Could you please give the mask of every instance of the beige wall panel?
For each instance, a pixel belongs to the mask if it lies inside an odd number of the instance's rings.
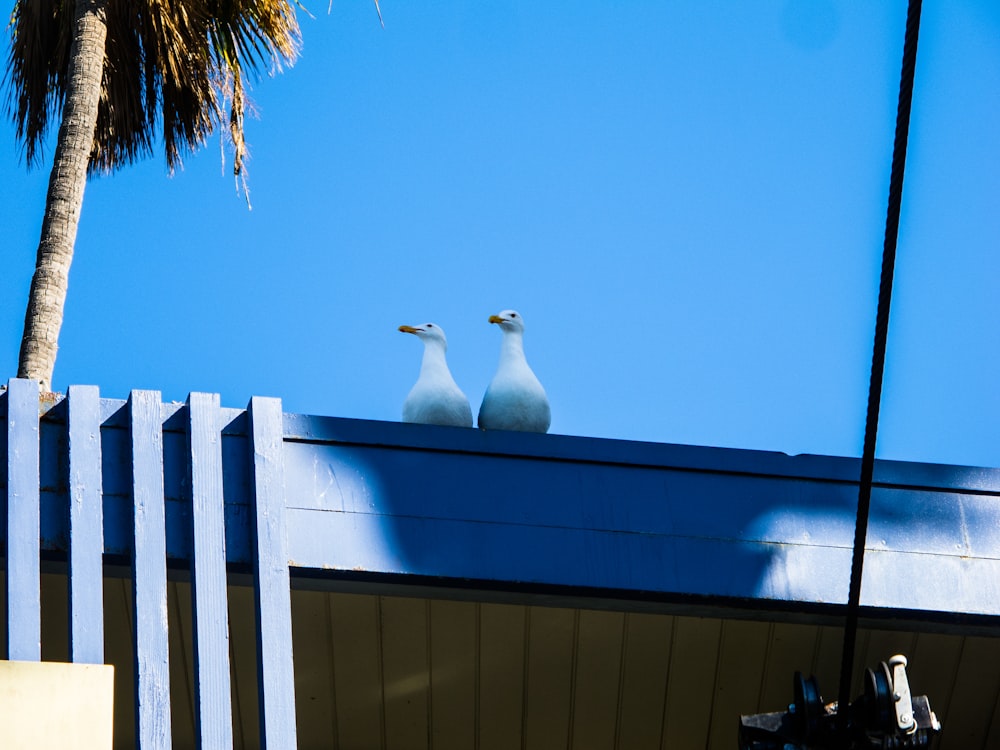
[[[334,666],[330,620],[330,606],[331,594],[311,591],[292,591],[292,605],[294,614],[292,628],[296,705],[296,727],[300,750],[335,747],[336,739],[337,706],[333,680]]]
[[[41,659],[47,661],[69,662],[70,658],[69,652],[68,605],[68,577],[44,573],[41,577],[40,601],[41,605]]]
[[[583,610],[579,612],[576,661],[571,722],[572,746],[575,750],[612,750],[617,735],[623,664],[622,653],[625,619],[624,613]]]
[[[528,609],[522,606],[484,603],[479,605],[479,690],[478,694],[479,736],[479,750],[506,750],[521,748],[524,719],[526,640]]]
[[[380,597],[383,657],[382,662],[386,750],[415,750],[428,747],[429,723],[429,639],[428,624],[429,600],[389,597]]]
[[[174,747],[194,748],[196,743],[194,707],[193,628],[191,609],[191,585],[169,582],[167,590],[168,598],[168,637],[171,707],[171,725]]]
[[[705,747],[709,732],[722,621],[713,619],[686,617],[675,617],[673,628],[662,746],[663,750]]]
[[[572,750],[733,747],[738,714],[782,710],[790,700],[794,671],[817,675],[825,701],[837,699],[842,629],[838,627],[361,595],[294,591],[292,596],[299,747],[344,750],[459,750],[545,750],[556,747]],[[861,694],[864,669],[899,652],[908,656],[911,689],[927,696],[946,729],[937,750],[1000,747],[1000,638],[864,629],[859,632],[853,698]],[[249,586],[229,587],[235,748],[259,749],[253,594]],[[133,663],[130,581],[120,578],[105,579],[106,659],[115,666],[115,748],[134,746]],[[190,584],[170,581],[169,600],[173,745],[176,750],[194,748],[194,684]],[[43,657],[48,660],[68,658],[66,579],[48,573],[41,578]]]
[[[670,647],[673,618],[665,615],[629,613],[625,615],[626,620],[618,735],[615,748],[622,750],[656,750],[660,747],[670,656]]]
[[[330,604],[331,629],[333,636],[333,665],[338,714],[338,750],[377,750],[384,747],[384,741],[381,651],[381,630],[378,598],[373,596],[348,594],[333,595]]]
[[[430,600],[430,611],[431,744],[434,750],[468,750],[475,747],[477,731],[477,694],[478,686],[477,663],[478,618],[477,605],[469,602]]]
[[[977,748],[992,750],[985,743],[1000,690],[1000,639],[967,636],[962,650],[957,678],[947,715],[940,717],[943,727],[939,750],[973,750]],[[931,706],[934,707],[934,699],[931,693]]]
[[[761,683],[771,632],[770,623],[748,621],[726,620],[723,624],[709,738],[709,748],[721,750],[729,750],[737,746],[739,714],[746,712],[746,708],[759,706]]]
[[[228,603],[230,638],[231,689],[233,705],[234,745],[241,750],[259,750],[259,708],[257,687],[255,617],[253,590],[250,586],[228,586]]]
[[[575,648],[575,638],[578,611],[568,609],[534,607],[529,607],[529,620],[528,655],[526,671],[526,706],[524,750],[549,750],[568,746]]]
[[[819,628],[815,626],[786,623],[774,623],[770,626],[769,641],[759,700],[755,709],[749,706],[740,709],[740,714],[745,714],[784,711],[793,698],[793,678],[796,671],[801,672],[806,679],[813,675],[813,665],[819,637]],[[820,682],[821,690],[830,688]]]
[[[135,745],[134,670],[131,584],[126,578],[106,578],[104,584],[105,638],[105,662],[115,665],[115,721],[114,734],[116,750],[131,750]]]
[[[997,699],[994,704],[992,712],[989,719],[989,726],[983,746],[983,748],[996,748],[1000,747],[1000,693],[998,693]]]
[[[908,665],[907,670],[911,691],[918,695],[927,695],[932,709],[940,720],[948,714],[950,699],[957,675],[965,637],[946,634],[924,633],[917,636],[913,653],[908,655]]]
[[[814,657],[812,672],[818,679],[824,699],[831,701],[836,699],[841,671],[843,628],[830,626],[820,626],[818,629],[816,649]]]

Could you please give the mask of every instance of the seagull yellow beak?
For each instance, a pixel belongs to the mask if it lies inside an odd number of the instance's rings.
[[[420,329],[410,326],[402,325],[397,329],[401,332],[415,334],[420,332]]]
[[[505,319],[497,315],[491,315],[488,320],[489,323],[494,324],[502,324]]]

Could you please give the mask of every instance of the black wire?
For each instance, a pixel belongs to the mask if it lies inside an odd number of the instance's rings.
[[[848,725],[848,713],[859,613],[865,542],[867,533],[873,476],[876,440],[886,351],[890,306],[904,174],[922,0],[909,0],[889,190],[888,205],[875,332],[862,461],[849,593],[843,644],[838,713],[839,728],[846,739]]]

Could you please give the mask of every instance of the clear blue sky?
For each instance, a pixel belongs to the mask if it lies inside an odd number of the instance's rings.
[[[161,390],[165,400],[183,400],[190,390],[220,392],[224,406],[243,407],[252,394],[281,397],[286,411],[395,421],[418,371],[421,346],[396,326],[434,321],[447,330],[451,370],[476,409],[497,362],[501,334],[486,317],[510,306],[525,315],[528,359],[550,394],[557,433],[840,455],[860,455],[906,6],[906,2],[773,1],[769,2],[647,1],[548,3],[513,1],[382,2],[384,30],[367,0],[308,3],[316,18],[300,14],[305,48],[294,68],[256,82],[253,93],[260,119],[249,121],[251,212],[222,168],[217,138],[169,178],[161,155],[88,185],[53,386],[96,383],[107,397],[125,397],[131,387]],[[1000,466],[1000,8],[995,0],[926,0],[922,26],[879,449],[885,458]],[[0,281],[0,374],[13,377],[49,168],[26,172],[7,120],[0,127],[0,198],[4,224]]]

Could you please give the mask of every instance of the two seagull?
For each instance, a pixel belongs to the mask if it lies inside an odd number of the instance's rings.
[[[543,433],[548,430],[551,420],[550,406],[544,389],[526,361],[523,345],[524,318],[515,310],[505,310],[489,317],[489,323],[499,325],[503,335],[498,369],[486,391],[478,416],[478,427],[489,430],[500,429]],[[446,362],[447,341],[443,330],[436,324],[429,323],[419,326],[400,326],[399,331],[416,335],[424,342],[424,353],[419,377],[403,405],[403,421],[453,426],[472,427],[472,416],[469,401],[454,381]]]

